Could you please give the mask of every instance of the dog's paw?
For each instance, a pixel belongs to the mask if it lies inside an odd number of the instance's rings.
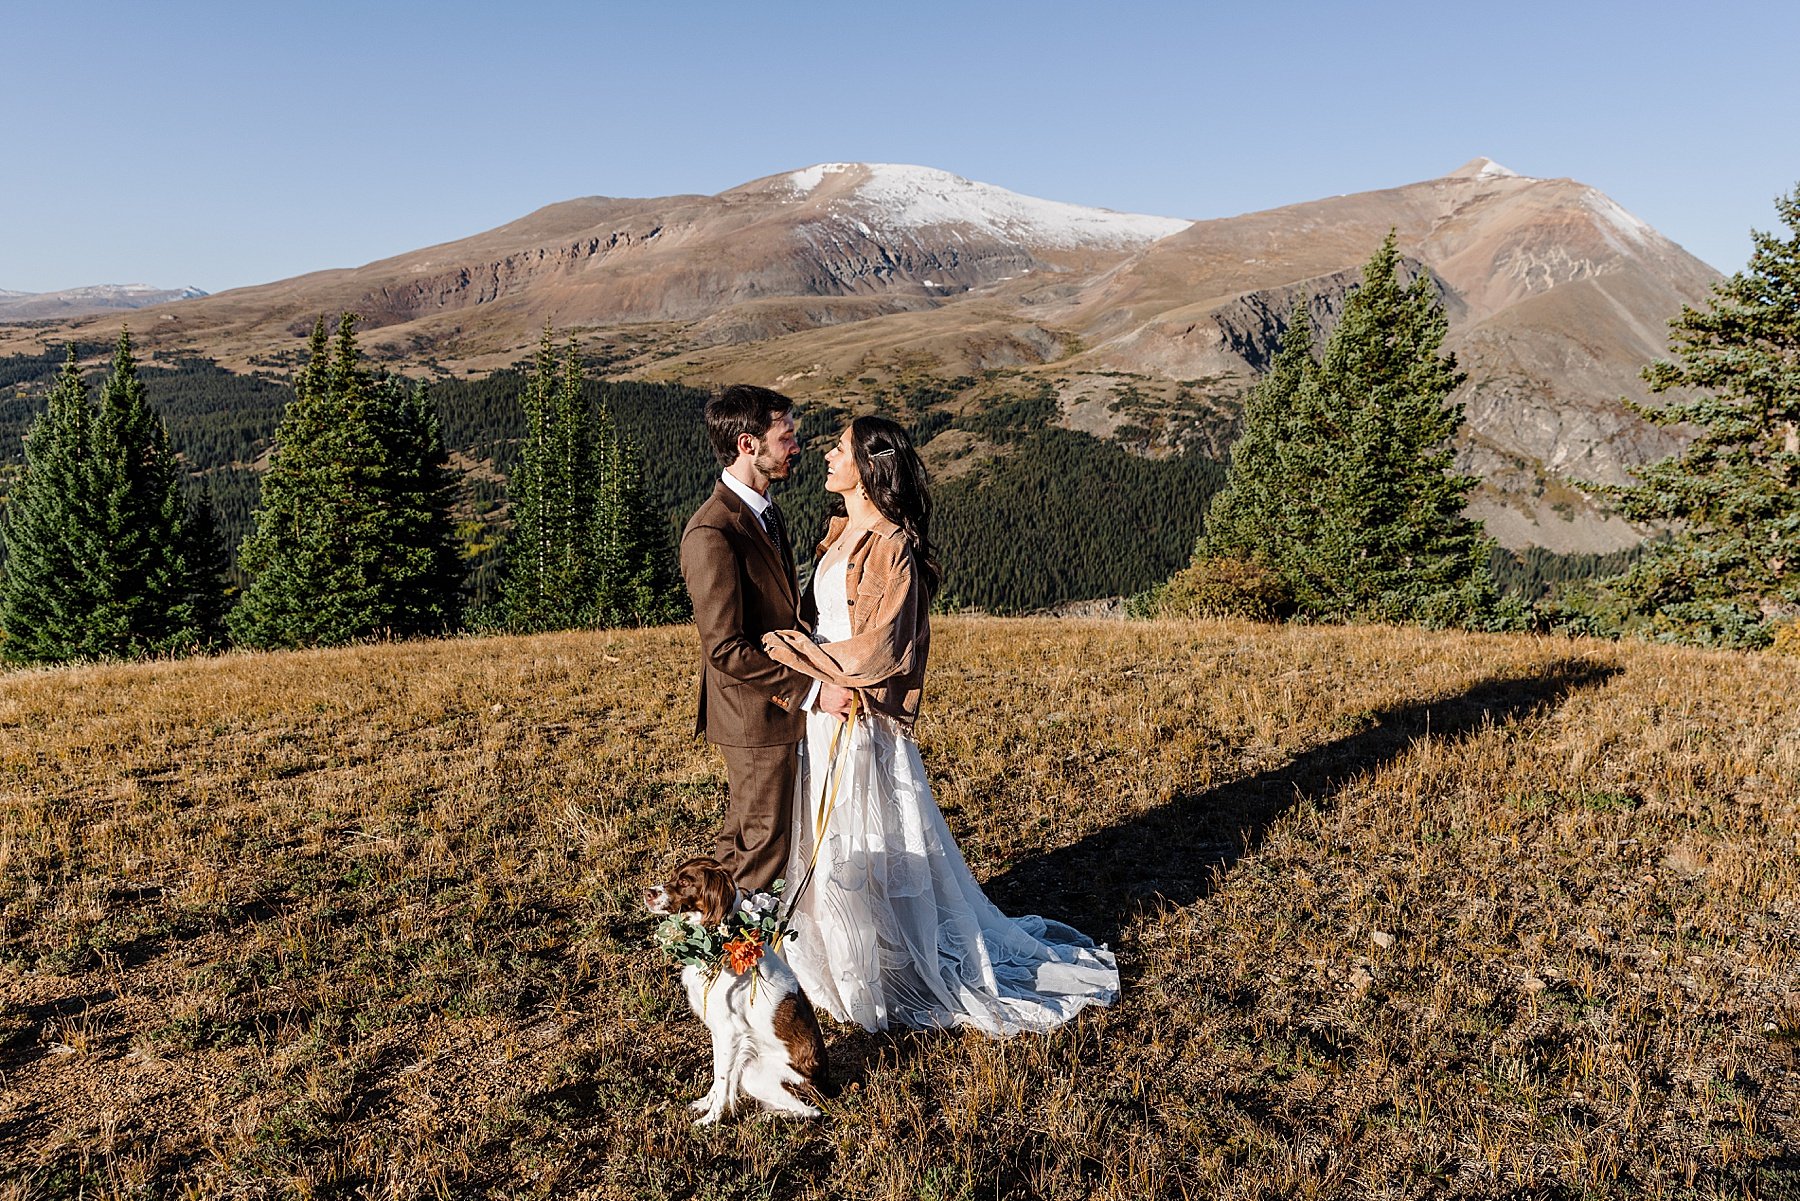
[[[822,1116],[822,1111],[815,1107],[800,1102],[790,1105],[764,1105],[756,1115],[758,1122],[778,1122],[788,1120],[812,1120]]]
[[[716,1086],[704,1095],[689,1104],[690,1109],[702,1115],[696,1120],[695,1125],[708,1125],[715,1124],[733,1108],[724,1089]]]

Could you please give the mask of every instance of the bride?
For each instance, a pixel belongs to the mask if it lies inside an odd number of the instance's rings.
[[[1113,954],[1066,925],[1035,916],[1008,918],[991,903],[974,880],[933,798],[912,728],[917,716],[929,645],[928,609],[941,577],[928,536],[930,505],[923,466],[903,426],[867,415],[852,421],[828,457],[827,489],[841,497],[846,515],[832,518],[801,612],[818,633],[784,630],[766,635],[763,648],[774,658],[833,687],[855,689],[857,713],[849,722],[816,708],[807,720],[788,871],[796,936],[783,952],[808,997],[837,1018],[866,1028],[971,1026],[994,1035],[1046,1030],[1065,1022],[1084,1006],[1109,1004],[1118,996],[1119,978]],[[813,879],[799,891],[816,856]]]

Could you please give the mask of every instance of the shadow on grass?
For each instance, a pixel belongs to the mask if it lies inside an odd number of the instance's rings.
[[[1116,945],[1129,922],[1143,910],[1186,906],[1204,897],[1242,857],[1257,850],[1276,821],[1302,797],[1326,804],[1353,780],[1394,761],[1425,736],[1460,741],[1488,726],[1505,725],[1556,705],[1574,692],[1604,684],[1621,669],[1582,659],[1568,659],[1537,675],[1488,679],[1462,693],[1388,708],[1366,716],[1363,730],[1304,753],[1285,764],[1202,792],[1179,794],[1160,807],[1019,863],[984,883],[988,896],[1007,914],[1038,913],[1073,925],[1097,941]]]

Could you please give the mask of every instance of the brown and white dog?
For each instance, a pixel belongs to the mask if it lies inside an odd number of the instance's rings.
[[[823,1037],[815,1012],[785,962],[773,950],[765,952],[757,967],[741,975],[721,966],[713,976],[699,965],[685,965],[681,976],[691,1006],[712,1033],[713,1081],[709,1092],[691,1104],[701,1115],[697,1124],[713,1124],[733,1108],[740,1093],[748,1094],[773,1111],[808,1118],[821,1113],[793,1090],[804,1086],[829,1096],[829,1077]],[[645,890],[645,902],[654,914],[693,914],[709,928],[722,923],[744,900],[728,872],[715,858],[699,857],[682,862],[667,884]]]

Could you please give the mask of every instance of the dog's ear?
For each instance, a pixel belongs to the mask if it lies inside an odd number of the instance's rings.
[[[706,926],[718,926],[731,912],[731,907],[738,896],[738,884],[724,868],[706,868],[706,882],[699,894],[706,898]]]
[[[710,857],[696,857],[683,862],[676,871],[671,892],[681,897],[700,913],[703,924],[714,927],[724,921],[737,897],[734,879],[718,860]]]
[[[702,921],[708,926],[716,926],[725,921],[736,899],[737,889],[729,872],[715,862],[710,866],[703,866],[695,868],[699,876],[697,894],[701,902]]]

